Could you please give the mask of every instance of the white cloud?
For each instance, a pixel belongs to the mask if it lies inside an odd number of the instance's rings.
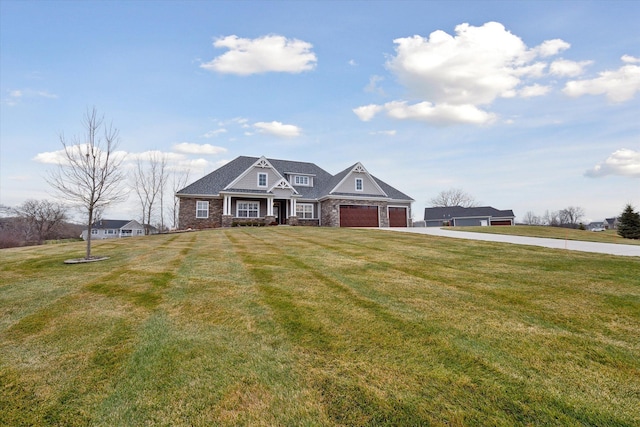
[[[593,64],[593,61],[574,61],[562,59],[557,60],[552,62],[549,70],[550,74],[558,76],[575,77],[584,73],[584,68],[589,65]]]
[[[217,72],[241,75],[247,75],[270,72],[277,72],[298,73],[315,69],[317,60],[316,55],[311,51],[312,47],[310,43],[277,35],[269,35],[254,39],[240,38],[233,35],[222,38],[216,39],[213,47],[226,48],[230,50],[209,62],[201,64],[202,68]]]
[[[378,113],[384,109],[382,106],[373,104],[364,106],[358,107],[352,110],[359,118],[362,121],[368,122]]]
[[[570,44],[560,39],[554,39],[545,41],[540,45],[533,49],[534,53],[535,53],[542,57],[547,57],[555,55],[564,50],[570,48]]]
[[[58,150],[58,151],[38,153],[32,160],[33,160],[39,163],[48,164],[63,164],[66,162],[66,158],[64,150]]]
[[[396,130],[387,130],[385,131],[380,131],[370,132],[371,135],[382,135],[391,136],[395,136],[397,132]]]
[[[216,137],[219,135],[227,132],[227,130],[223,128],[220,129],[214,130],[212,130],[207,132],[202,136],[205,138],[211,138]]]
[[[38,153],[31,160],[44,164],[65,165],[69,163],[65,149],[61,149],[56,151]],[[72,145],[67,147],[72,156],[78,158],[75,156],[84,156],[86,145],[82,144],[80,145]],[[111,157],[117,160],[127,158],[128,153],[124,151],[114,151]]]
[[[593,95],[605,95],[612,102],[617,103],[626,101],[631,99],[635,96],[636,92],[640,92],[640,66],[630,64],[629,57],[627,57],[627,64],[614,71],[608,71],[600,72],[598,77],[591,79],[568,81],[562,91],[567,95],[573,97],[581,96],[586,94]]]
[[[280,137],[298,137],[301,133],[301,129],[294,125],[289,125],[281,123],[282,122],[273,121],[271,122],[258,122],[253,125],[260,133],[264,133]]]
[[[498,96],[512,96],[524,76],[539,76],[546,64],[533,62],[536,56],[548,56],[568,47],[568,43],[558,40],[549,41],[530,51],[520,38],[505,29],[501,23],[490,22],[478,27],[462,24],[455,27],[455,37],[440,30],[431,33],[428,39],[418,36],[396,39],[396,56],[387,62],[388,68],[394,72],[402,83],[417,97],[437,103],[478,105],[492,103]]]
[[[385,95],[384,90],[377,85],[385,79],[382,76],[374,75],[370,77],[368,85],[365,88],[365,92],[377,93],[381,95]]]
[[[551,86],[545,86],[537,84],[532,85],[524,87],[519,91],[519,95],[524,98],[534,97],[538,96],[542,96],[546,94],[551,90]]]
[[[592,168],[586,171],[585,175],[589,177],[602,177],[608,175],[619,175],[640,178],[640,151],[636,151],[624,148],[614,152],[603,162],[599,163]]]
[[[188,154],[196,154],[201,155],[206,154],[211,155],[215,155],[227,152],[227,148],[215,146],[208,144],[199,144],[193,143],[183,142],[173,145],[173,150],[179,153]]]
[[[463,123],[480,125],[489,124],[496,120],[496,115],[482,110],[471,104],[455,105],[443,103],[439,104],[433,104],[427,101],[411,105],[404,101],[394,101],[384,105],[388,115],[393,118],[401,120],[410,119],[423,121],[439,125],[443,125],[455,123]]]
[[[533,48],[528,48],[524,42],[498,22],[489,22],[477,27],[464,23],[455,27],[455,34],[451,35],[441,30],[434,31],[426,38],[418,35],[395,39],[396,49],[395,55],[387,61],[386,66],[408,90],[408,96],[418,101],[411,105],[404,101],[396,101],[383,105],[370,105],[359,107],[353,110],[361,120],[368,121],[384,109],[391,118],[419,120],[437,124],[450,124],[461,123],[482,125],[493,123],[498,117],[480,106],[489,105],[499,98],[525,98],[545,95],[551,91],[551,86],[536,83],[532,80],[547,77],[545,73],[549,65],[545,59],[569,48],[570,44],[560,39],[548,40]],[[371,80],[367,89],[375,88],[377,81]],[[562,62],[555,65],[559,71]],[[572,63],[583,66],[587,63]]]
[[[56,99],[59,97],[56,95],[44,90],[22,89],[15,90],[9,90],[7,98],[2,102],[9,106],[13,106],[18,105],[21,101],[29,99],[45,98],[46,99]]]
[[[622,61],[626,63],[640,63],[640,58],[638,58],[628,55],[623,55],[621,58]]]

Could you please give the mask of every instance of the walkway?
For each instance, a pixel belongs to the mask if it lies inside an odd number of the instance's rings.
[[[632,245],[605,243],[590,242],[571,240],[504,235],[473,232],[456,231],[435,227],[411,227],[409,228],[383,228],[382,230],[423,234],[446,237],[497,242],[526,245],[586,252],[590,252],[623,256],[633,256],[640,257],[640,245]]]

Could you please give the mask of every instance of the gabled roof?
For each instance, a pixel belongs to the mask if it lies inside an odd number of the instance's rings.
[[[264,159],[282,176],[286,178],[302,199],[316,200],[329,195],[330,191],[349,173],[360,163],[355,164],[334,176],[313,163],[273,159]],[[177,192],[176,195],[201,196],[219,196],[231,183],[235,181],[262,158],[244,156],[240,156]],[[410,197],[373,176],[371,176],[383,192],[391,199],[407,201],[414,201]],[[313,177],[313,186],[296,186],[290,176],[294,175],[307,175]],[[234,192],[268,193],[264,190],[242,190],[228,188]],[[374,195],[358,194],[359,197],[382,197],[379,195]]]
[[[238,190],[235,186],[243,177],[247,175],[251,172],[253,168],[270,169],[274,170],[279,182],[283,178],[282,174],[263,156],[263,157],[257,159],[252,165],[239,175],[230,183],[223,189],[228,190]]]
[[[98,229],[120,229],[134,220],[114,220],[104,219],[94,222],[91,228]]]
[[[335,195],[340,195],[353,194],[351,193],[340,193],[335,191],[348,177],[351,173],[363,173],[370,177],[381,194],[362,194],[362,196],[369,197],[387,197],[386,193],[364,167],[360,162],[353,165],[339,173],[335,175],[330,184],[330,188],[328,188],[328,193]]]
[[[424,220],[436,220],[458,218],[484,217],[516,218],[512,210],[499,210],[489,206],[479,207],[471,207],[467,208],[459,206],[455,206],[451,207],[439,207],[425,208]]]

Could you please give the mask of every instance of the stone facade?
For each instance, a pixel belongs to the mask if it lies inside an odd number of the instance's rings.
[[[378,206],[379,227],[389,227],[389,223],[387,205],[387,201],[371,200],[332,199],[321,202],[321,223],[323,226],[336,227],[340,227],[340,205],[355,205]]]
[[[179,229],[198,229],[217,228],[222,226],[222,208],[223,201],[219,199],[186,198],[182,197],[180,199],[179,214]],[[196,218],[195,214],[196,210],[196,202],[204,200],[209,201],[209,218]]]
[[[179,223],[179,229],[202,229],[224,227],[230,227],[244,223],[252,223],[257,221],[268,225],[276,221],[274,216],[245,219],[238,218],[228,215],[222,215],[224,202],[220,199],[186,198],[182,197],[180,200]],[[294,226],[317,226],[340,227],[340,205],[359,205],[378,206],[379,227],[389,227],[387,201],[373,200],[333,199],[329,199],[320,202],[320,219],[303,219],[293,216],[287,218],[287,224]],[[209,218],[195,218],[196,201],[209,200]]]

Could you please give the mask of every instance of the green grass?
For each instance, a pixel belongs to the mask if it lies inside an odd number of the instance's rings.
[[[83,426],[336,425],[551,425],[636,426],[640,418],[640,259],[380,231],[297,227],[263,227],[219,230],[95,242],[93,252],[111,259],[97,263],[65,265],[62,260],[82,256],[82,243],[0,250],[0,425],[18,426],[45,425]]]
[[[595,232],[587,230],[571,229],[556,227],[519,225],[510,227],[506,226],[483,227],[479,226],[471,227],[447,227],[447,230],[477,232],[495,234],[512,235],[532,237],[551,238],[565,240],[576,240],[593,242],[623,244],[634,245],[640,245],[640,240],[629,239],[625,239],[618,235],[616,230],[608,230],[600,232]]]

